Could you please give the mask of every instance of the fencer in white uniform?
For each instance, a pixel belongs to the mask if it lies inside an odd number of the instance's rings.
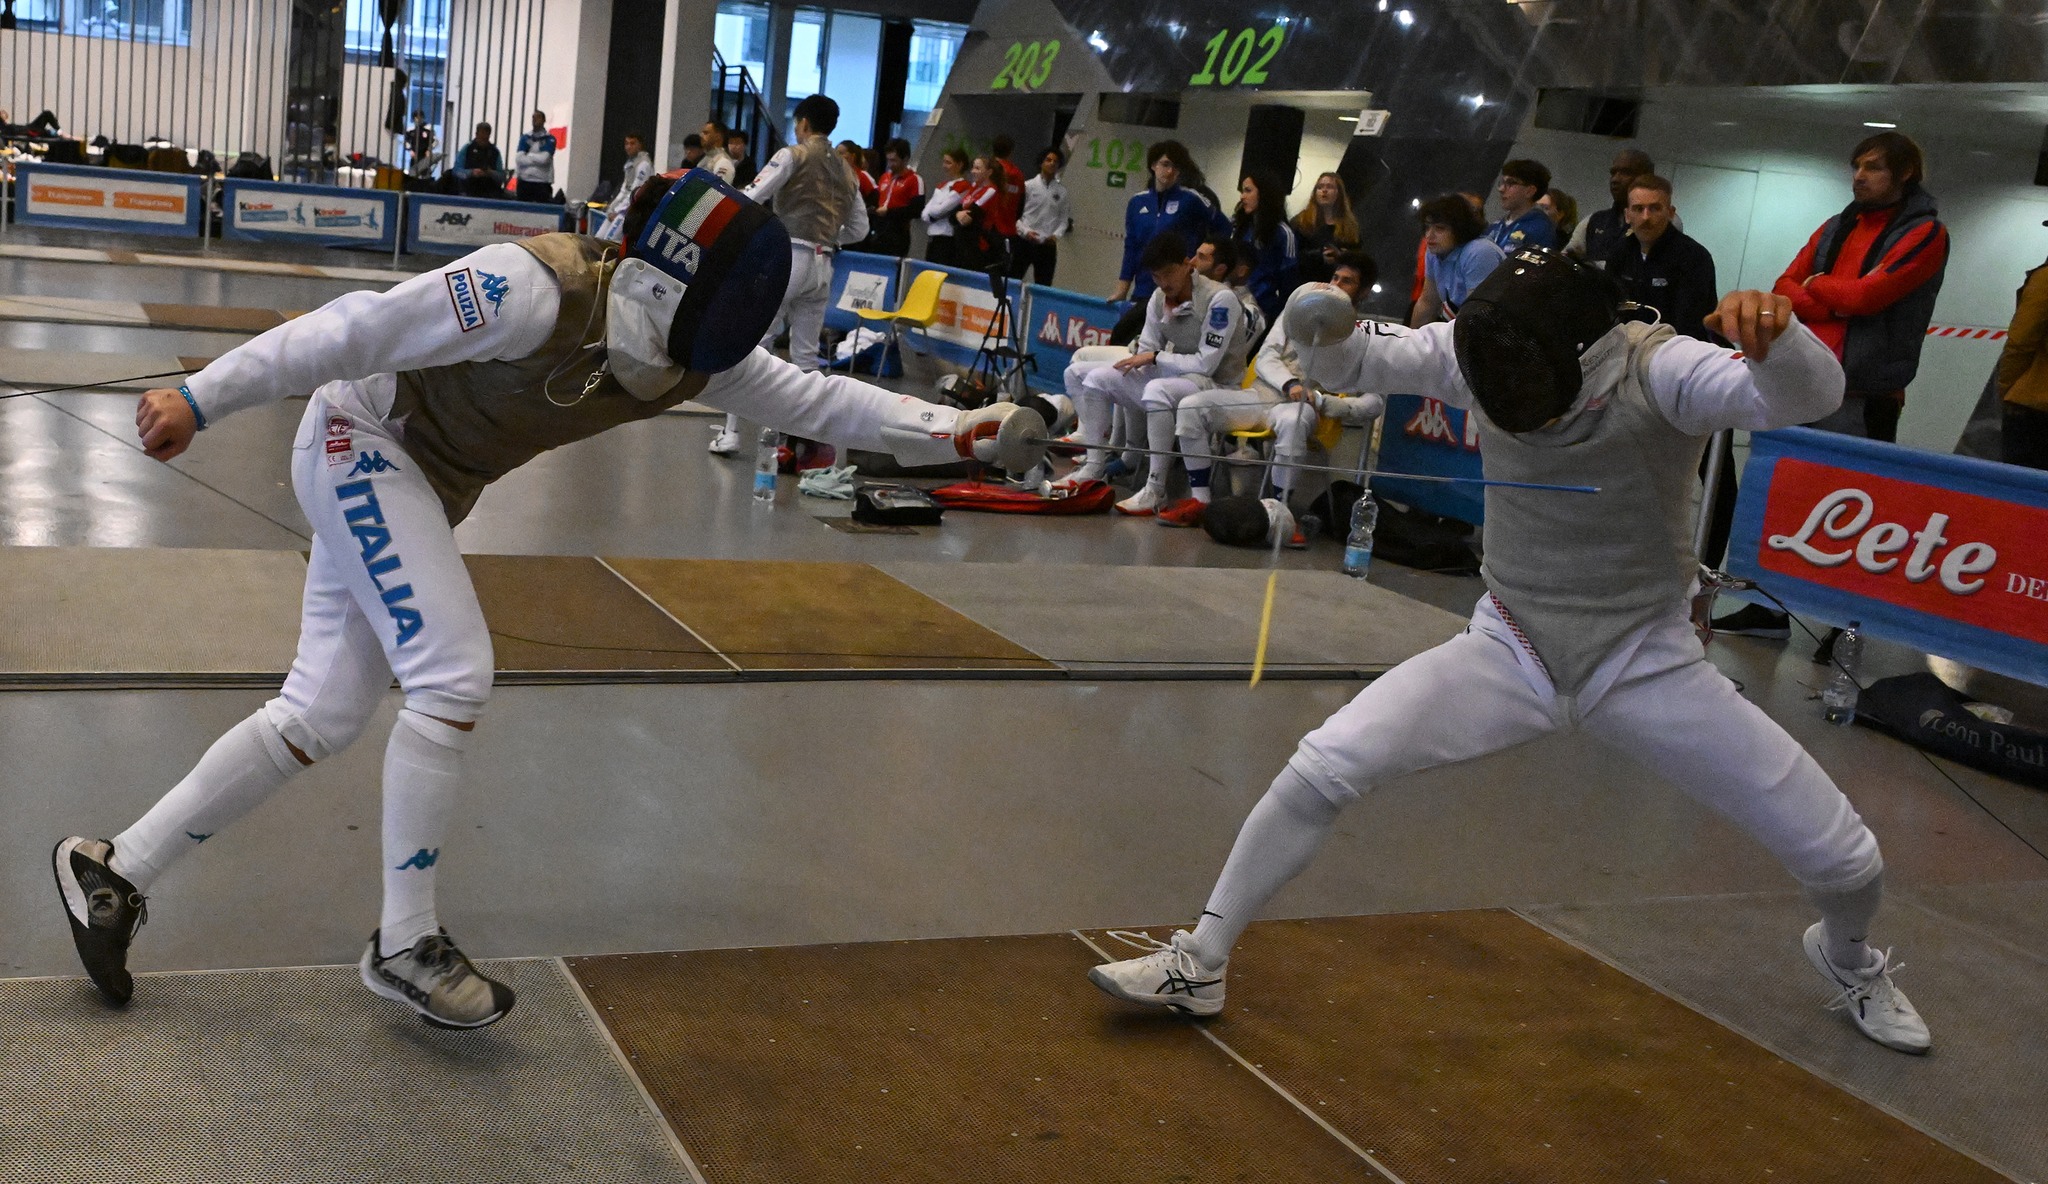
[[[791,366],[755,346],[787,283],[790,243],[778,221],[706,171],[646,184],[626,212],[627,257],[600,240],[561,233],[488,247],[382,293],[354,292],[249,341],[196,373],[184,388],[144,394],[137,425],[149,455],[168,461],[219,418],[258,403],[311,396],[292,449],[293,489],[313,529],[298,653],[280,694],[218,740],[176,787],[111,842],[73,837],[57,845],[53,868],[82,963],[104,998],[119,1006],[132,994],[126,951],[144,916],[143,897],[166,869],[268,797],[296,773],[356,741],[395,676],[404,696],[383,764],[383,915],[360,961],[365,985],[445,1027],[480,1027],[504,1016],[513,993],[479,974],[438,924],[433,891],[465,747],[491,693],[491,638],[453,533],[488,484],[542,452],[693,399],[790,431],[848,441],[919,466],[974,457],[1022,470],[1042,460],[1043,419],[1010,403],[968,413]]]
[[[1230,288],[1195,273],[1192,253],[1182,236],[1169,230],[1148,243],[1141,261],[1158,287],[1151,296],[1135,352],[1110,361],[1091,356],[1071,363],[1065,374],[1065,391],[1075,403],[1079,421],[1079,441],[1089,447],[1084,461],[1058,484],[1068,485],[1106,477],[1112,410],[1118,406],[1143,412],[1149,448],[1169,454],[1175,446],[1175,407],[1190,393],[1218,385],[1236,388],[1243,379],[1248,351],[1242,306]],[[1115,507],[1124,514],[1151,517],[1164,503],[1170,456],[1153,455],[1144,488]]]
[[[1463,634],[1394,668],[1308,735],[1245,822],[1194,932],[1178,931],[1146,955],[1091,970],[1096,985],[1125,999],[1209,1016],[1223,1008],[1225,964],[1240,933],[1277,891],[1308,865],[1347,804],[1405,774],[1486,755],[1562,729],[1578,729],[1640,763],[1730,820],[1778,857],[1822,915],[1801,939],[1806,956],[1838,992],[1835,1002],[1867,1037],[1904,1052],[1926,1052],[1928,1029],[1891,978],[1888,955],[1866,941],[1881,898],[1882,862],[1876,840],[1851,803],[1803,748],[1708,663],[1687,611],[1699,570],[1691,543],[1704,441],[1720,429],[1763,430],[1813,421],[1839,404],[1845,379],[1831,351],[1798,323],[1784,297],[1753,291],[1728,294],[1709,323],[1741,346],[1742,354],[1641,323],[1617,323],[1618,290],[1599,272],[1555,252],[1528,248],[1513,255],[1471,294],[1455,322],[1414,329],[1354,321],[1347,299],[1324,284],[1297,291],[1284,315],[1288,333],[1304,346],[1309,377],[1328,388],[1415,391],[1476,412],[1488,479],[1599,486],[1597,495],[1488,487],[1484,576],[1489,587]]]

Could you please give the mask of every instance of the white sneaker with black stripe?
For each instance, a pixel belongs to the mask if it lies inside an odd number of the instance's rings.
[[[378,934],[373,933],[359,966],[364,984],[374,993],[412,1008],[432,1026],[456,1029],[480,1028],[501,1019],[513,1006],[514,994],[509,987],[481,975],[443,929],[388,957],[380,955]]]
[[[1212,967],[1201,962],[1191,933],[1177,929],[1166,943],[1141,932],[1110,931],[1109,936],[1148,953],[1136,958],[1091,967],[1087,975],[1096,986],[1111,995],[1138,1004],[1164,1007],[1194,1016],[1214,1016],[1224,1008],[1226,960]]]
[[[1905,995],[1897,988],[1891,977],[1895,969],[1889,951],[1879,952],[1875,964],[1860,971],[1846,971],[1834,965],[1826,953],[1823,939],[1824,923],[1816,922],[1805,932],[1802,945],[1810,961],[1837,992],[1831,999],[1827,1009],[1844,1011],[1859,1030],[1871,1040],[1893,1049],[1915,1055],[1927,1053],[1931,1047],[1929,1029]]]

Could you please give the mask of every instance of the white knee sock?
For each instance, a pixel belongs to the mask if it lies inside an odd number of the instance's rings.
[[[1077,417],[1078,434],[1082,442],[1089,445],[1083,463],[1098,467],[1106,465],[1108,458],[1106,447],[1109,441],[1112,427],[1112,405],[1106,397],[1089,392],[1075,395],[1074,400]]]
[[[1183,456],[1183,464],[1188,476],[1191,495],[1205,503],[1211,502],[1212,461],[1196,460],[1195,456],[1206,451],[1209,438],[1207,433],[1195,435],[1177,435],[1177,445]]]
[[[1331,832],[1341,809],[1291,767],[1285,768],[1250,813],[1239,834],[1193,934],[1204,962],[1212,966],[1223,963],[1244,929],[1276,892],[1306,868]]]
[[[728,413],[725,419],[724,431],[732,434],[737,435],[739,431],[741,421],[738,414]]]
[[[435,870],[452,810],[467,732],[408,708],[400,711],[388,743],[383,773],[383,905],[379,933],[380,954],[387,957],[439,929],[435,905]]]
[[[1167,409],[1145,411],[1146,445],[1156,454],[1149,457],[1150,466],[1145,487],[1157,493],[1163,492],[1172,462],[1171,454],[1176,446],[1175,411]],[[1163,452],[1170,455],[1156,455]]]
[[[144,891],[178,858],[248,812],[303,767],[261,709],[219,737],[187,775],[135,823],[113,840],[114,852],[110,867]]]
[[[1808,889],[1809,899],[1821,910],[1824,924],[1823,937],[1828,959],[1841,969],[1854,971],[1869,967],[1876,956],[1867,944],[1868,931],[1882,900],[1882,870],[1866,884],[1855,889],[1824,891]]]

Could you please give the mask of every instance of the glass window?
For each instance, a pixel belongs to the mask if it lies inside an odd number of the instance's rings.
[[[826,13],[818,10],[800,9],[795,13],[791,36],[790,59],[785,91],[792,100],[797,100],[822,90]]]
[[[13,7],[19,29],[136,41],[151,44],[189,44],[192,0],[15,0]]]
[[[766,83],[768,47],[770,31],[768,10],[765,5],[742,3],[726,0],[719,5],[715,19],[714,46],[728,68],[744,67],[748,71],[757,90]]]
[[[966,26],[947,22],[916,21],[913,25],[910,53],[909,75],[905,90],[903,128],[914,128],[922,125],[923,116],[937,106],[947,78],[968,30]]]
[[[395,52],[406,59],[442,61],[446,58],[450,0],[409,0],[404,14],[392,29]],[[378,0],[347,0],[346,27],[346,47],[350,63],[375,65],[381,56],[383,29]],[[401,62],[410,74],[420,73],[408,62]]]

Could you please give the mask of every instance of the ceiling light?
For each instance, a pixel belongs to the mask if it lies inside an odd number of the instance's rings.
[[[1419,198],[1416,198],[1411,200],[1411,208],[1420,210],[1422,203]]]
[[[1340,116],[1336,117],[1338,122],[1347,122],[1356,123],[1359,117],[1355,115],[1350,115],[1346,116]]]
[[[1898,125],[1894,122],[1870,121],[1865,121],[1862,125],[1868,128],[1881,129],[1896,129]]]
[[[1405,29],[1412,27],[1415,21],[1415,17],[1412,11],[1408,9],[1400,9],[1395,14],[1396,21]]]
[[[1384,291],[1380,284],[1376,283],[1372,285],[1372,290],[1376,295]]]
[[[1086,42],[1098,52],[1107,52],[1110,46],[1099,31],[1092,31]]]
[[[1377,10],[1380,12],[1387,12],[1389,5],[1387,0],[1378,0]]]

